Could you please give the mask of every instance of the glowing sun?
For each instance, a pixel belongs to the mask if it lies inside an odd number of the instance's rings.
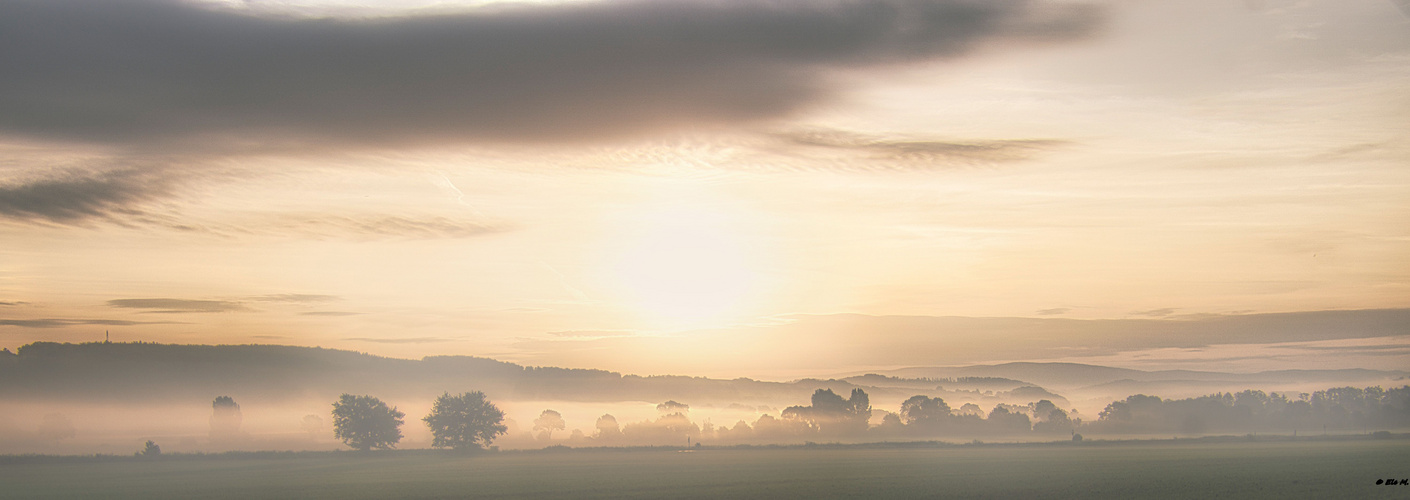
[[[709,326],[736,313],[750,294],[756,280],[751,249],[726,213],[690,207],[671,207],[635,217],[611,267],[624,299],[645,319],[660,327],[685,328]]]

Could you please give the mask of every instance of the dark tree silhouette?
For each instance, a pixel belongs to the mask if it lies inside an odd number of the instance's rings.
[[[543,432],[544,439],[551,439],[551,433],[555,430],[562,430],[566,428],[566,424],[559,412],[546,408],[534,422],[533,430]]]
[[[1124,433],[1169,433],[1200,434],[1208,432],[1245,433],[1261,431],[1294,432],[1300,429],[1340,429],[1401,428],[1410,423],[1410,386],[1388,389],[1377,386],[1364,388],[1348,387],[1332,388],[1310,394],[1298,394],[1294,400],[1283,394],[1247,390],[1237,393],[1217,393],[1199,397],[1174,400],[1165,400],[1157,396],[1133,395],[1122,401],[1114,401],[1101,412],[1097,421],[1083,426],[1093,432]]]
[[[955,414],[959,416],[972,416],[983,417],[984,413],[981,407],[974,403],[966,403],[961,406]]]
[[[1045,421],[1054,410],[1058,410],[1057,406],[1049,400],[1045,399],[1034,402],[1032,407],[1034,419],[1040,421]]]
[[[1034,432],[1047,433],[1073,432],[1076,424],[1067,413],[1048,400],[1040,400],[1034,404],[1035,421],[1033,427]]]
[[[148,440],[145,444],[144,449],[136,453],[136,455],[146,457],[154,457],[161,454],[161,448],[153,440]]]
[[[679,413],[682,414],[687,414],[689,411],[689,405],[677,402],[673,400],[669,400],[656,406],[656,408],[661,414],[666,415]]]
[[[933,428],[943,425],[952,415],[952,410],[943,399],[938,397],[932,398],[922,395],[916,395],[903,402],[900,408],[900,419],[908,425],[918,425]]]
[[[605,414],[597,419],[595,426],[596,430],[595,438],[607,440],[621,438],[622,432],[619,423],[613,415]]]
[[[243,417],[239,406],[230,396],[218,396],[213,400],[212,405],[213,412],[209,420],[210,426],[209,436],[215,440],[232,438],[238,436]]]
[[[507,426],[503,425],[504,413],[488,400],[481,390],[453,396],[446,393],[436,399],[433,405],[432,412],[422,419],[430,427],[433,437],[433,446],[457,449],[468,448],[482,448],[489,445],[494,438],[507,432]]]
[[[813,431],[832,433],[849,433],[866,431],[871,412],[868,395],[862,389],[853,389],[849,399],[844,399],[829,389],[817,389],[812,396],[810,406],[791,406],[780,413],[784,421],[800,423]]]
[[[1021,433],[1025,433],[1032,430],[1031,421],[1025,413],[1018,413],[1010,411],[1005,405],[999,404],[993,409],[985,420],[985,423],[991,432],[1004,434]]]
[[[389,407],[379,399],[371,396],[356,396],[344,394],[334,403],[332,412],[335,435],[350,447],[361,450],[369,450],[373,448],[393,448],[402,436],[400,429],[405,415],[394,407]]]

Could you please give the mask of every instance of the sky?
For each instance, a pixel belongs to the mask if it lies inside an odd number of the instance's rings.
[[[790,378],[889,368],[1025,361],[1069,361],[1148,369],[1408,368],[1410,356],[1410,4],[1400,0],[1093,0],[596,0],[470,3],[352,1],[0,0],[0,279],[0,346],[103,340],[207,344],[273,343],[347,349],[389,356],[472,355],[530,364],[725,377]]]

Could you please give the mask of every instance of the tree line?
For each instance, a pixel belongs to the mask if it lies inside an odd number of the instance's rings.
[[[1069,434],[1080,441],[1081,432],[1107,434],[1184,434],[1372,430],[1410,426],[1410,385],[1392,389],[1344,387],[1291,395],[1251,390],[1182,399],[1169,399],[1139,394],[1108,404],[1095,421],[1088,422],[1046,399],[1025,405],[999,404],[987,412],[971,402],[954,409],[943,398],[918,395],[905,400],[895,412],[872,408],[867,392],[856,388],[845,398],[829,389],[816,389],[808,405],[787,406],[777,417],[764,413],[751,423],[741,420],[730,426],[691,422],[689,405],[671,400],[657,405],[659,418],[621,425],[611,413],[597,418],[591,435],[575,429],[567,444],[598,446],[702,443],[733,444],[825,438],[848,439],[856,441],[957,436],[971,437]],[[436,399],[430,412],[421,419],[431,432],[433,448],[483,449],[508,431],[504,413],[479,390],[455,395],[444,393]],[[333,435],[351,448],[362,450],[394,448],[402,438],[405,413],[373,396],[344,394],[332,404]],[[241,407],[226,395],[212,401],[211,440],[227,439],[239,433]],[[545,442],[568,427],[560,412],[546,408],[533,423],[532,429]],[[312,436],[323,427],[317,415],[304,416],[304,427]],[[151,455],[161,451],[151,442],[140,454]]]
[[[1344,387],[1294,395],[1248,390],[1236,393],[1219,393],[1193,398],[1170,400],[1144,395],[1136,395],[1109,404],[1090,427],[1093,431],[1112,433],[1158,433],[1199,434],[1206,433],[1299,432],[1337,430],[1363,431],[1402,427],[1410,423],[1410,385],[1386,390],[1379,387],[1358,388]]]

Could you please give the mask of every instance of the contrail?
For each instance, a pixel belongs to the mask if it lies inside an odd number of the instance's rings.
[[[567,278],[555,268],[543,261],[537,262],[541,267],[555,275],[558,279],[560,284],[576,301],[583,302],[591,302],[591,300],[585,293],[569,284]]]
[[[469,208],[476,217],[485,217],[475,206],[465,201],[465,194],[455,186],[445,174],[437,174],[438,178],[431,181],[438,186],[449,190],[454,193],[456,202]]]

